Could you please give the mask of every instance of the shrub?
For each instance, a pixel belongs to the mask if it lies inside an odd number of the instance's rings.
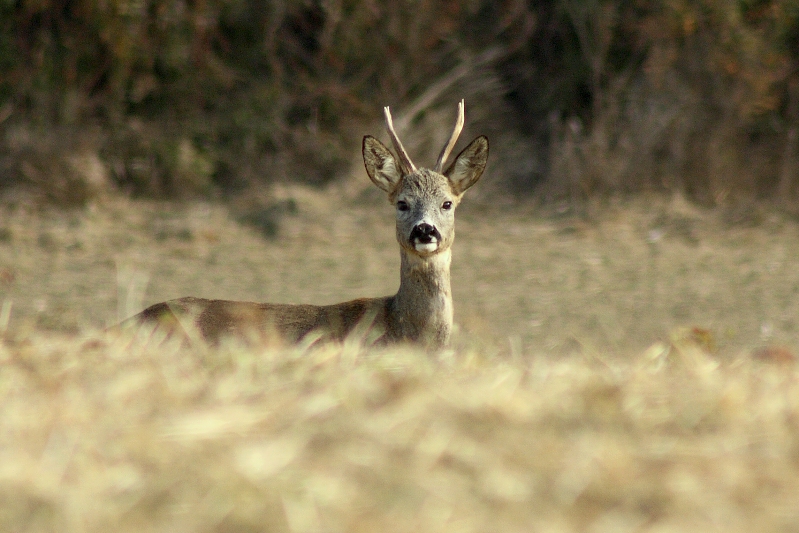
[[[576,200],[595,194],[678,189],[709,203],[742,196],[796,196],[799,107],[799,0],[678,0],[438,1],[422,0],[379,3],[368,0],[209,0],[191,3],[150,1],[0,2],[0,124],[5,125],[0,169],[6,183],[27,181],[20,162],[31,153],[73,152],[75,141],[36,143],[54,129],[93,147],[118,185],[136,195],[200,194],[286,179],[322,184],[348,174],[362,134],[379,128],[381,106],[390,104],[400,112],[398,123],[413,153],[430,160],[449,126],[453,100],[468,98],[468,127],[492,136],[492,174],[505,188]]]

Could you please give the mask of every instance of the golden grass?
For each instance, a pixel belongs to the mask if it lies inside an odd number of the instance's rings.
[[[354,346],[258,351],[233,346],[182,348],[176,345],[151,346],[103,337],[55,338],[51,335],[38,335],[0,345],[0,531],[243,531],[340,532],[631,531],[793,531],[799,520],[799,375],[793,363],[763,362],[741,357],[724,361],[710,354],[696,335],[677,338],[632,358],[553,357],[535,353],[488,357],[465,346],[436,357],[408,349],[367,350]]]
[[[456,320],[460,325],[453,351],[434,356],[407,349],[368,350],[354,345],[260,351],[233,346],[184,348],[174,345],[151,346],[90,333],[152,302],[185,295],[286,302],[326,303],[392,293],[398,284],[398,260],[389,207],[363,183],[348,193],[291,188],[277,194],[297,201],[298,213],[284,219],[278,238],[266,241],[218,205],[134,202],[116,198],[87,211],[37,211],[20,206],[0,208],[0,455],[0,531],[101,531],[482,532],[795,531],[799,518],[799,438],[796,321],[799,311],[799,225],[776,212],[704,212],[676,199],[648,199],[590,207],[586,217],[542,217],[518,207],[506,210],[474,195],[460,208],[453,269]]]
[[[796,319],[799,307],[799,225],[786,216],[754,209],[737,214],[697,209],[678,199],[648,198],[590,206],[586,216],[546,216],[483,198],[478,188],[459,208],[452,274],[456,322],[464,333],[500,345],[563,355],[591,352],[638,353],[682,325],[712,329],[718,347],[731,354],[769,344],[781,344],[798,351]],[[295,201],[298,213],[284,216],[276,239],[265,239],[250,227],[241,225],[226,206],[202,203],[167,204],[113,198],[86,212],[0,207],[0,330],[7,315],[11,330],[50,330],[75,333],[108,326],[156,302],[183,296],[276,302],[327,304],[359,297],[391,295],[399,284],[399,261],[391,207],[365,177],[346,190],[319,191],[292,186],[275,194],[275,198]]]

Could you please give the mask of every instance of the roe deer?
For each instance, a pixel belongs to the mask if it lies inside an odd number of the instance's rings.
[[[187,297],[155,304],[122,323],[122,327],[154,324],[168,332],[199,333],[206,341],[214,343],[227,336],[249,339],[255,336],[265,340],[271,336],[288,343],[298,342],[311,332],[325,340],[344,340],[360,323],[377,342],[416,342],[431,348],[439,348],[448,344],[453,324],[453,308],[450,281],[451,248],[454,238],[454,212],[464,192],[479,179],[486,165],[488,153],[488,139],[483,135],[472,141],[442,174],[442,169],[463,127],[465,104],[460,101],[455,129],[442,150],[433,170],[415,167],[395,132],[389,108],[384,108],[386,127],[397,154],[396,158],[384,145],[372,136],[364,136],[362,150],[366,170],[373,183],[388,194],[388,199],[396,208],[396,237],[400,245],[401,261],[401,280],[397,295],[379,298],[364,298],[327,306],[260,303],[206,299]]]

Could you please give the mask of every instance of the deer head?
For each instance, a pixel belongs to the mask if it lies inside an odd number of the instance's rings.
[[[458,116],[452,134],[440,154],[434,169],[416,168],[395,132],[389,108],[383,108],[387,129],[397,154],[397,158],[379,141],[370,135],[363,138],[363,157],[367,172],[373,183],[388,194],[389,201],[396,206],[397,239],[404,251],[423,257],[433,255],[449,249],[454,239],[454,212],[465,191],[477,182],[485,168],[488,155],[488,139],[484,136],[478,137],[459,153],[447,170],[442,170],[461,132],[464,122],[464,102],[460,101],[458,109]]]

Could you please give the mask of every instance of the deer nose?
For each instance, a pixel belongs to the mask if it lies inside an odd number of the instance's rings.
[[[412,230],[410,237],[412,241],[417,240],[421,243],[430,243],[436,241],[440,241],[441,237],[437,229],[431,225],[426,223],[416,224]]]

